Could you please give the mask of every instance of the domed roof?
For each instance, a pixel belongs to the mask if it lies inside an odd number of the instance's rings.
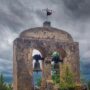
[[[23,31],[20,35],[21,38],[27,38],[40,39],[51,39],[58,40],[64,42],[73,42],[73,39],[70,34],[62,30],[51,27],[35,27],[37,28],[33,28]]]

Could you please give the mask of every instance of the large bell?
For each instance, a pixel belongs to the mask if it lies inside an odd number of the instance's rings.
[[[37,60],[34,65],[34,70],[32,71],[36,72],[40,72],[41,71],[40,64]]]

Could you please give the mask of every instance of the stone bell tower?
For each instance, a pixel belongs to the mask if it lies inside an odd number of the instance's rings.
[[[61,60],[63,60],[63,62],[60,62],[58,63],[59,67],[60,79],[61,81],[64,72],[63,65],[69,65],[70,69],[74,75],[75,84],[76,83],[80,83],[80,72],[79,67],[80,69],[79,62],[79,46],[78,42],[74,42],[74,41],[71,35],[68,33],[60,29],[55,28],[51,27],[51,23],[47,21],[48,22],[44,22],[43,27],[38,27],[29,29],[22,32],[19,37],[14,40],[13,47],[13,66],[14,80],[13,87],[14,85],[14,90],[34,90],[34,86],[32,82],[33,82],[33,66],[32,64],[33,60],[32,53],[33,49],[35,49],[39,50],[42,54],[43,58],[42,63],[42,80],[40,90],[47,90],[44,88],[47,88],[47,84],[46,84],[48,80],[52,80],[52,76],[51,72],[52,66],[51,64],[52,60],[52,55],[50,55],[54,52],[58,52],[60,55]],[[53,88],[52,90],[54,90]]]

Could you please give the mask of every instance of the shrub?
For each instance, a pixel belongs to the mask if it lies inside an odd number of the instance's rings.
[[[73,75],[71,71],[70,71],[68,66],[66,66],[64,75],[63,76],[61,81],[60,82],[60,89],[63,90],[75,90],[74,75],[73,77]]]
[[[88,86],[89,90],[90,90],[90,81],[88,81]]]
[[[52,79],[56,85],[57,84],[60,83],[60,74],[53,74],[52,77]]]

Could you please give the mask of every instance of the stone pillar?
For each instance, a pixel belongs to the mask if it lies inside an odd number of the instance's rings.
[[[47,80],[51,80],[52,76],[51,78],[51,59],[52,58],[49,57],[45,58],[44,69],[44,76],[46,77],[43,77]]]
[[[13,90],[33,90],[32,85],[33,87],[32,82],[32,55],[31,57],[32,53],[32,50],[29,46],[29,48],[26,46],[24,46],[24,41],[21,39],[16,39],[14,42],[13,50],[14,48],[13,55],[13,66],[14,76],[14,80],[13,87],[14,85],[13,89],[14,88]]]
[[[70,67],[74,76],[75,81],[76,85],[77,83],[80,84],[80,64],[79,60],[80,62],[79,51],[79,46],[77,42],[72,43],[74,44],[69,45],[70,54],[68,55],[67,60],[68,58],[67,63],[72,67]]]
[[[29,84],[30,84],[29,87],[30,85],[30,89],[28,90],[33,90],[34,87],[32,83],[33,83],[33,62],[32,53],[33,49],[31,48],[29,49],[28,58],[28,70],[29,74],[32,79]]]
[[[43,77],[42,80],[40,90],[46,90],[46,81]]]
[[[44,72],[44,60],[42,63],[42,78],[40,90],[45,90],[46,86],[46,82]]]
[[[33,64],[32,53],[33,49],[31,48],[29,49],[28,58],[28,70],[30,75],[32,76],[33,74]]]
[[[51,80],[51,58],[47,57],[48,58],[45,58],[44,62],[42,64],[43,69],[42,70],[42,81],[40,90],[46,90],[46,82],[47,84],[46,80]]]
[[[16,59],[16,55],[17,51],[16,53],[17,48],[16,43],[18,42],[14,41],[13,48],[13,90],[17,90],[17,64]]]
[[[54,90],[54,84],[52,80],[47,80],[46,83],[46,90]]]
[[[18,53],[21,53],[18,55],[22,55],[23,56],[19,56],[17,57],[22,57],[18,59],[18,67],[17,65],[18,69],[18,89],[16,90],[33,90],[33,86],[32,81],[33,81],[32,74],[32,55],[31,57],[32,53],[32,49],[28,48],[23,48],[23,51]]]
[[[76,64],[73,71],[77,72],[76,73],[76,76],[75,77],[76,83],[80,84],[80,62],[79,49],[79,44],[77,43],[76,42],[74,47],[75,49],[74,56],[75,54],[74,59],[76,63]]]
[[[60,69],[60,82],[64,81],[63,80],[63,77],[62,79],[64,73],[63,69],[64,70],[63,68],[64,64],[63,63],[59,63],[60,67],[59,65]]]
[[[54,88],[52,89],[56,90],[60,90],[59,87],[59,86],[54,85]]]

